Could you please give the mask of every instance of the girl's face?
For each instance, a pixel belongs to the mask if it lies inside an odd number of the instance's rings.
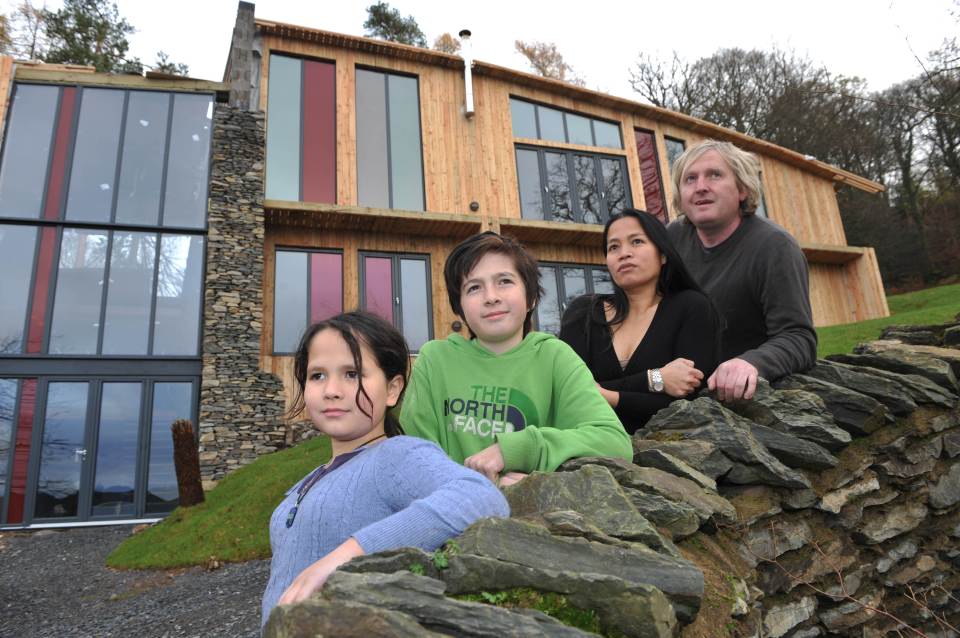
[[[395,406],[403,386],[403,377],[399,375],[388,381],[375,357],[363,340],[359,339],[363,373],[357,371],[349,346],[337,330],[325,329],[316,334],[310,342],[304,396],[306,411],[316,429],[331,437],[335,444],[360,444],[382,434],[386,408]],[[357,396],[361,377],[368,399],[361,393]]]

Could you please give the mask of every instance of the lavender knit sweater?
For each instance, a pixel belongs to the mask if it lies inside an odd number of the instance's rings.
[[[301,572],[352,536],[367,554],[410,545],[430,552],[483,516],[509,516],[509,506],[500,491],[483,476],[454,462],[434,443],[408,436],[398,436],[370,446],[319,480],[303,499],[292,527],[286,528],[287,515],[296,502],[298,482],[272,514],[270,528],[272,554],[271,573],[262,601],[262,625],[266,620],[283,592]]]

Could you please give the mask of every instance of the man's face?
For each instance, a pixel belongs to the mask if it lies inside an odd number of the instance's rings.
[[[740,204],[746,197],[746,191],[739,187],[732,169],[717,151],[710,150],[688,166],[681,177],[681,202],[683,211],[692,224],[700,230],[715,232],[721,231],[738,222],[740,213]]]

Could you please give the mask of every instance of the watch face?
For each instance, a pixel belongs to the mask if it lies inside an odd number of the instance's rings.
[[[658,392],[662,392],[663,390],[664,385],[663,385],[662,381],[655,381],[654,384],[654,390]]]

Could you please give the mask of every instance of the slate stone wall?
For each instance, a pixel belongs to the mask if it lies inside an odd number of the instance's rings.
[[[480,520],[442,551],[432,554],[409,548],[360,557],[337,571],[310,604],[276,609],[266,628],[266,635],[421,636],[432,630],[451,635],[583,636],[600,634],[637,637],[868,638],[899,636],[956,637],[960,616],[960,349],[953,347],[960,323],[888,330],[884,339],[859,345],[853,353],[819,361],[810,372],[760,386],[753,401],[723,406],[707,396],[671,403],[634,436],[634,460],[587,458],[570,460],[552,474],[535,473],[505,490],[513,518]],[[515,606],[536,606],[548,594],[574,628],[542,615],[518,612]]]
[[[208,238],[204,306],[203,365],[199,417],[201,475],[206,487],[238,467],[254,460],[260,455],[283,447],[286,431],[282,415],[284,407],[282,383],[277,377],[259,370],[260,341],[263,324],[263,252],[264,240],[263,183],[265,144],[263,114],[217,104],[214,112],[213,141],[208,213]]]

